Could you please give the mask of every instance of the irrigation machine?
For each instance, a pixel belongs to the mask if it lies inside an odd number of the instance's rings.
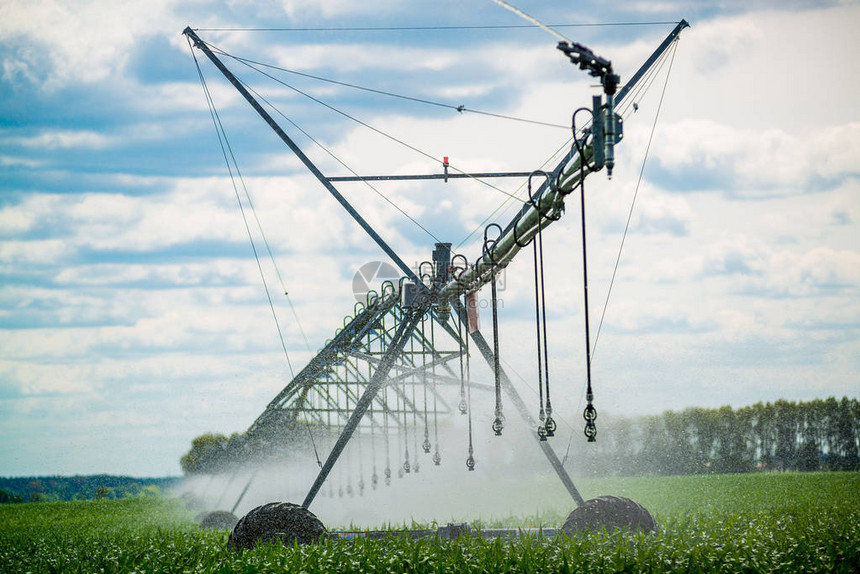
[[[222,463],[281,456],[295,446],[295,436],[306,434],[314,445],[332,445],[327,455],[317,452],[318,469],[301,504],[275,502],[256,507],[240,519],[233,514],[255,479],[253,473],[230,511],[222,510],[201,515],[203,525],[231,527],[230,547],[247,548],[262,540],[308,543],[323,537],[383,537],[393,531],[329,532],[310,509],[351,440],[369,435],[374,449],[384,450],[384,467],[378,469],[374,457],[370,488],[384,488],[395,477],[417,471],[419,448],[436,465],[441,464],[438,437],[439,421],[458,414],[468,417],[470,438],[464,473],[476,469],[471,440],[471,391],[494,392],[493,433],[502,434],[506,424],[504,406],[511,407],[532,431],[535,446],[547,460],[576,505],[560,529],[541,529],[544,536],[584,529],[637,528],[652,532],[657,526],[646,508],[627,498],[607,496],[584,500],[553,448],[551,438],[557,430],[550,394],[542,277],[538,272],[543,230],[563,216],[566,200],[574,198],[581,203],[587,386],[583,425],[586,441],[595,441],[597,412],[593,404],[585,232],[585,177],[604,169],[611,176],[615,161],[615,148],[623,136],[622,104],[629,105],[688,25],[682,19],[624,85],[610,61],[559,35],[558,51],[574,65],[599,81],[602,94],[593,96],[590,105],[575,112],[570,148],[552,169],[523,172],[463,173],[443,159],[441,173],[423,175],[325,176],[274,118],[266,102],[224,65],[228,55],[205,41],[190,27],[184,30],[194,55],[202,52],[319,182],[389,258],[389,279],[367,294],[326,344],[270,402],[241,439],[206,453],[213,469]],[[336,187],[343,182],[363,181],[519,178],[528,188],[520,209],[506,225],[492,223],[485,227],[482,249],[472,259],[451,250],[451,243],[436,242],[430,259],[413,270]],[[535,260],[535,311],[540,409],[528,407],[499,361],[499,329],[496,299],[497,277],[530,243]],[[493,333],[487,339],[476,322],[476,291],[490,285]],[[452,523],[435,530],[408,530],[412,536],[454,537],[473,529],[466,523]],[[473,382],[470,361],[486,361],[492,378]],[[511,537],[537,531],[533,529],[480,530],[482,536]],[[218,115],[200,74],[222,145]],[[362,494],[367,486],[361,477],[358,487]],[[576,128],[579,111],[586,120]]]

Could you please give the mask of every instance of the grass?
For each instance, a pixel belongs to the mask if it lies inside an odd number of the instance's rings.
[[[617,479],[600,481],[600,491],[630,497],[653,509],[662,529],[654,536],[618,533],[544,539],[526,538],[509,542],[468,537],[453,541],[432,539],[412,540],[400,535],[386,540],[329,541],[287,549],[273,544],[237,554],[226,550],[227,531],[201,532],[177,499],[133,499],[0,506],[0,572],[422,572],[860,572],[860,473],[824,473],[820,474],[731,475]],[[485,526],[529,526],[564,519],[542,516],[484,520]]]

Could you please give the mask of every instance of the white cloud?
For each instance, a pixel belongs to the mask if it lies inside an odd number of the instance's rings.
[[[31,137],[7,140],[11,143],[27,147],[45,149],[49,150],[82,148],[89,149],[103,149],[112,144],[112,139],[100,133],[88,130],[70,131],[62,130],[44,132],[36,136]]]
[[[290,19],[307,19],[314,20],[319,17],[327,19],[377,11],[389,11],[393,8],[397,8],[399,3],[394,0],[384,0],[378,3],[370,4],[345,0],[327,0],[323,1],[313,0],[279,0],[276,4],[280,6]]]
[[[108,4],[95,0],[85,0],[71,4],[55,0],[29,0],[25,2],[8,2],[0,6],[0,41],[24,41],[47,54],[52,65],[50,70],[33,70],[34,66],[21,56],[7,56],[4,66],[27,71],[26,76],[40,76],[43,88],[54,91],[73,82],[89,83],[105,79],[121,70],[126,62],[129,49],[140,36],[161,29],[170,17],[168,0],[134,0],[116,4]]]
[[[798,137],[858,119],[853,105],[854,95],[860,87],[860,74],[854,56],[860,49],[860,41],[852,27],[860,12],[860,5],[852,4],[830,8],[748,12],[729,17],[719,17],[703,22],[692,22],[693,27],[683,33],[673,68],[670,92],[667,96],[665,119],[672,123],[685,119],[710,118],[721,124],[752,131],[764,132],[776,128]],[[816,46],[813,50],[802,49],[805,46]],[[754,139],[760,141],[760,133]]]
[[[0,263],[6,268],[7,272],[14,270],[16,265],[34,265],[59,264],[73,253],[73,248],[62,240],[56,239],[47,240],[7,241],[0,243]]]
[[[0,166],[7,167],[23,167],[33,169],[41,167],[45,165],[45,162],[24,158],[16,157],[5,155],[0,155]]]
[[[693,180],[692,185],[701,177],[706,187],[722,189],[728,194],[744,197],[761,195],[805,193],[821,185],[833,185],[843,178],[857,175],[860,162],[860,123],[851,123],[840,126],[829,126],[798,137],[779,129],[759,130],[737,128],[707,120],[691,120],[663,127],[655,153],[655,160],[668,171]]]

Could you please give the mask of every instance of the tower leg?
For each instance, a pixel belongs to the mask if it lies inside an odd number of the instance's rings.
[[[576,503],[581,506],[584,500],[548,441],[540,441],[535,433],[531,433],[554,470]],[[526,404],[513,385],[504,370],[500,368],[500,378],[502,387],[506,392],[517,411],[530,428],[536,427],[537,423],[531,415]],[[472,338],[482,355],[492,368],[494,362],[493,352],[480,332],[477,330],[471,333]]]
[[[345,425],[331,452],[323,465],[316,479],[302,504],[303,508],[307,509],[312,502],[355,431],[379,390],[384,386],[388,379],[388,374],[425,311],[421,309],[410,313],[400,324],[387,351]]]

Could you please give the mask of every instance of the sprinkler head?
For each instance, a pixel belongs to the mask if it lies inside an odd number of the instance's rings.
[[[496,417],[492,425],[492,428],[496,436],[501,436],[504,425],[500,417]]]
[[[553,437],[557,426],[553,418],[548,414],[545,424],[545,428],[547,437]]]

